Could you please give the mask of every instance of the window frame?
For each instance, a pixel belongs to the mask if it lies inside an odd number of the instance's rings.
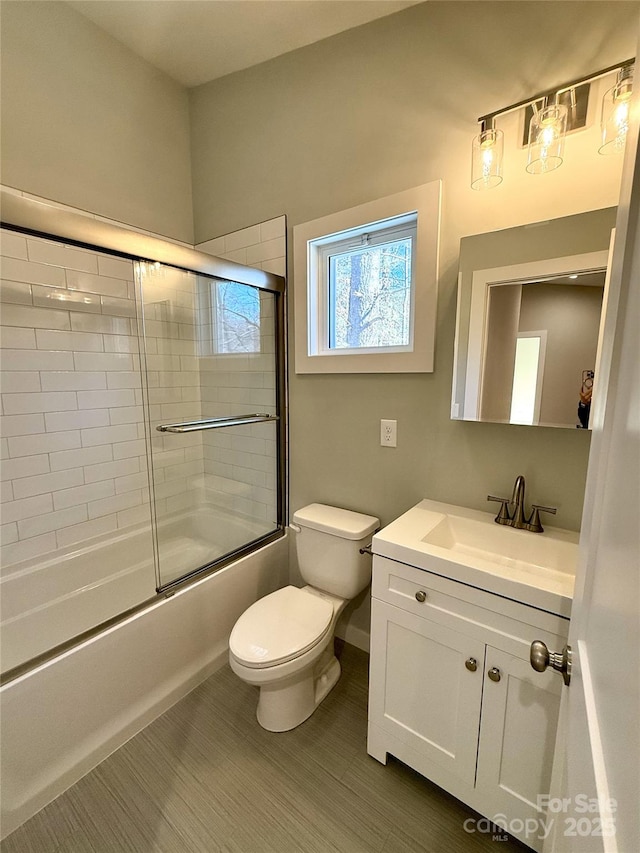
[[[432,372],[434,360],[441,186],[440,180],[296,226],[293,230],[294,246],[294,289],[295,373],[353,373]],[[406,229],[415,222],[415,235],[412,242],[411,324],[409,345],[359,348],[329,348],[328,284],[325,269],[330,250],[337,254],[336,249],[359,245],[360,234]]]
[[[318,305],[324,306],[327,310],[317,311],[318,334],[317,347],[319,355],[338,351],[342,354],[360,354],[386,352],[413,352],[415,312],[415,252],[417,231],[415,214],[377,223],[370,223],[339,235],[332,235],[313,242],[311,250],[318,249]],[[407,239],[411,239],[411,269],[409,286],[410,294],[409,338],[408,344],[383,345],[379,347],[332,347],[332,328],[334,321],[333,306],[335,299],[332,290],[331,270],[337,257],[358,251],[359,249],[380,246]],[[365,235],[368,239],[365,244],[362,239]]]

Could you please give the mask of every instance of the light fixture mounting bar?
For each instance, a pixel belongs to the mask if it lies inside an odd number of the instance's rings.
[[[526,107],[544,99],[550,95],[556,95],[567,91],[580,85],[592,82],[613,72],[634,64],[635,62],[635,57],[631,58],[602,69],[586,77],[582,77],[563,84],[559,87],[546,90],[532,97],[517,102],[499,110],[488,113],[478,118],[478,122],[482,123],[483,127],[491,126],[496,117],[505,115],[521,108]]]

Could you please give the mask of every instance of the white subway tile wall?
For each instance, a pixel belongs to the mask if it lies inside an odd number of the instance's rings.
[[[13,565],[150,519],[149,499],[132,262],[3,229],[0,243],[1,265],[1,391],[3,451],[2,463],[2,567],[9,570]],[[141,510],[134,518],[133,507]]]
[[[282,276],[286,276],[286,216],[280,216],[261,223],[223,235],[196,245],[197,249],[215,256],[238,262]]]

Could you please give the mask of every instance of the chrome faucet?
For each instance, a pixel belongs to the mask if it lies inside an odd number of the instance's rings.
[[[504,498],[488,495],[487,500],[501,503],[501,507],[495,519],[496,523],[513,527],[519,529],[525,529],[535,533],[545,531],[540,522],[539,512],[546,512],[556,515],[556,507],[549,507],[532,504],[532,513],[528,519],[525,513],[525,479],[523,475],[518,475],[515,481],[511,500]],[[508,511],[513,507],[512,512]]]

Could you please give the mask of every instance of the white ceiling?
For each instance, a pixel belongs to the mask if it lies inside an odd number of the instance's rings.
[[[256,64],[378,18],[397,12],[423,0],[66,0],[72,7],[147,61],[187,87],[194,86]]]

